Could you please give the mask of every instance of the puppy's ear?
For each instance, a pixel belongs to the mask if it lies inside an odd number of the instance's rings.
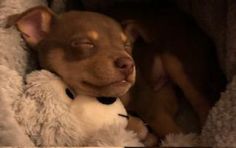
[[[30,46],[34,46],[40,42],[50,30],[52,20],[55,15],[54,15],[52,11],[47,8],[43,6],[37,6],[26,11],[21,14],[16,15],[9,17],[8,21],[7,26],[8,27],[15,25],[16,25],[19,30],[22,34],[22,35],[25,40]]]
[[[124,31],[128,37],[129,37],[132,42],[134,42],[139,38],[141,37],[145,42],[149,42],[150,40],[148,36],[146,31],[144,30],[143,26],[136,21],[134,20],[125,20],[127,21],[123,21],[122,24],[122,25],[124,29]]]

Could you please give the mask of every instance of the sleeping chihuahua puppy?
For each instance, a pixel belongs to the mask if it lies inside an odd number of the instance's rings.
[[[135,81],[135,67],[134,62],[130,54],[132,49],[131,43],[121,27],[117,22],[110,18],[101,14],[90,12],[78,12],[74,11],[65,13],[59,16],[57,16],[51,11],[48,8],[39,6],[31,9],[11,19],[10,25],[16,24],[27,44],[37,51],[39,63],[41,67],[55,73],[65,81],[76,94],[100,97],[116,97],[121,96],[128,91]]]
[[[119,23],[104,15],[92,12],[82,11],[73,11],[64,13],[58,16],[54,14],[51,10],[45,7],[39,6],[30,9],[21,14],[13,16],[9,19],[8,26],[16,25],[18,29],[21,33],[24,39],[30,47],[36,50],[41,68],[46,69],[58,75],[69,87],[73,91],[75,95],[83,95],[95,97],[99,97],[105,99],[109,99],[122,96],[127,92],[134,83],[135,79],[135,66],[134,61],[131,55],[132,43],[129,37],[125,34],[125,30]],[[139,127],[142,127],[146,131],[145,127],[142,123]],[[146,133],[145,131],[143,136],[144,138]]]

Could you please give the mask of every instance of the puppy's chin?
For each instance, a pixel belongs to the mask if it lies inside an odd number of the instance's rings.
[[[84,95],[86,95],[94,97],[101,97],[99,96],[108,97],[119,97],[124,95],[130,88],[133,84],[133,83],[128,82],[130,83],[122,84],[116,84],[105,87],[100,88],[87,85],[83,85],[77,89],[74,90],[77,95],[79,94]]]

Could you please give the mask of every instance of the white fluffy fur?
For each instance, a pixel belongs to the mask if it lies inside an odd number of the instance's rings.
[[[26,49],[26,47],[19,33],[14,27],[10,28],[5,28],[8,17],[12,15],[20,13],[26,10],[31,7],[39,5],[46,5],[45,0],[26,0],[28,1],[22,0],[1,0],[0,3],[0,65],[3,65],[9,68],[17,71],[20,75],[24,75],[28,70],[32,69],[33,61],[36,61],[31,59],[30,58],[30,54]]]
[[[82,116],[82,112],[77,114],[72,114],[70,108],[70,99],[65,93],[65,89],[66,87],[60,79],[51,73],[43,70],[38,72],[37,71],[27,76],[26,83],[27,81],[26,90],[22,98],[16,100],[14,104],[14,109],[16,113],[16,117],[20,124],[25,130],[27,135],[29,135],[31,139],[35,144],[37,146],[97,146],[102,144],[108,146],[139,146],[143,145],[137,140],[136,134],[126,130],[122,120],[121,124],[110,124],[108,129],[109,122],[107,119],[108,125],[104,124],[104,128],[100,128],[101,131],[94,130],[96,123],[89,123],[97,121],[91,119],[87,113],[89,121],[86,121],[86,116]],[[96,109],[98,113],[100,108],[94,108],[94,119],[96,115]],[[81,105],[81,110],[86,110],[84,105]],[[89,107],[92,102],[87,102]],[[112,121],[117,119],[111,118]],[[106,110],[110,110],[109,106]],[[101,118],[96,120],[102,120]],[[90,130],[93,129],[93,132]]]
[[[51,74],[46,72],[42,72],[41,76],[38,71],[29,75],[27,79],[26,91],[23,97],[15,101],[15,105],[16,117],[19,122],[26,130],[26,134],[30,136],[31,140],[35,143],[36,146],[78,146],[83,145],[84,140],[83,140],[86,135],[80,128],[81,123],[77,121],[74,117],[69,114],[69,108],[66,103],[64,99],[65,95],[62,95],[66,93],[57,93],[60,92],[65,92],[64,87],[61,83],[59,79]],[[54,86],[58,84],[58,82],[60,87]]]
[[[97,132],[98,130],[107,126],[113,125],[117,125],[121,128],[125,129],[127,126],[128,122],[127,118],[119,116],[119,114],[125,115],[127,116],[128,114],[119,98],[116,99],[116,101],[109,105],[103,104],[96,99],[97,98],[86,96],[84,96],[78,95],[72,102],[70,98],[66,97],[64,98],[69,101],[68,102],[70,107],[70,110],[71,114],[75,114],[77,117],[79,121],[83,123],[83,127],[80,128],[86,129],[86,133],[88,134]],[[69,104],[72,103],[71,105]]]
[[[19,125],[15,119],[14,116],[15,115],[12,109],[12,104],[14,100],[15,99],[21,97],[22,95],[23,82],[21,76],[19,76],[16,72],[5,67],[0,65],[0,94],[0,105],[1,103],[0,112],[0,145],[3,146],[25,146],[25,145],[29,146],[33,146],[32,142],[30,140],[26,134],[25,136],[24,130]]]
[[[200,146],[199,139],[197,135],[195,134],[169,134],[171,135],[167,135],[165,139],[161,142],[161,146],[166,147],[195,147]]]
[[[236,76],[235,76],[232,82],[228,86],[226,91],[222,94],[221,98],[217,104],[213,108],[210,114],[207,122],[204,128],[202,133],[201,140],[202,144],[206,146],[225,147],[236,147]]]
[[[32,68],[30,62],[28,61],[28,57],[29,53],[25,50],[25,46],[20,37],[20,35],[14,28],[10,28],[6,29],[5,27],[8,16],[24,11],[28,8],[37,5],[45,4],[42,0],[27,0],[29,1],[21,0],[1,0],[0,3],[0,105],[1,103],[0,112],[0,145],[3,146],[25,146],[23,145],[33,146],[33,144],[26,134],[25,136],[24,130],[19,125],[16,121],[14,117],[14,113],[12,109],[12,104],[14,100],[21,97],[23,93],[23,86],[24,88],[22,76],[26,73],[27,70]]]
[[[131,147],[141,147],[143,146],[142,142],[141,144],[137,138],[135,133],[131,131],[128,131],[121,126],[111,125],[103,128],[91,137],[88,139],[87,144],[89,145],[93,145],[101,147],[120,146],[125,145]],[[114,137],[112,138],[107,138],[109,137]],[[104,140],[105,139],[107,140]]]

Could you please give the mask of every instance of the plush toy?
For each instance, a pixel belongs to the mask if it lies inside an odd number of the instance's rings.
[[[97,98],[86,96],[77,96],[75,99],[69,89],[66,89],[66,92],[69,97],[73,100],[70,107],[71,111],[72,114],[77,115],[78,120],[82,121],[84,125],[85,125],[89,128],[87,128],[87,132],[92,133],[94,133],[107,126],[117,125],[121,127],[126,128],[126,127],[128,123],[128,119],[129,117],[124,107],[119,98],[111,98],[101,97]]]
[[[47,71],[44,70],[40,71],[36,71],[26,77],[26,87],[24,96],[14,101],[14,109],[16,116],[16,118],[19,123],[33,142],[35,146],[143,146],[135,133],[126,129],[128,118],[127,113],[119,98],[109,98],[103,97],[97,98],[85,96],[80,96],[74,97],[73,93],[66,86],[58,77]]]

